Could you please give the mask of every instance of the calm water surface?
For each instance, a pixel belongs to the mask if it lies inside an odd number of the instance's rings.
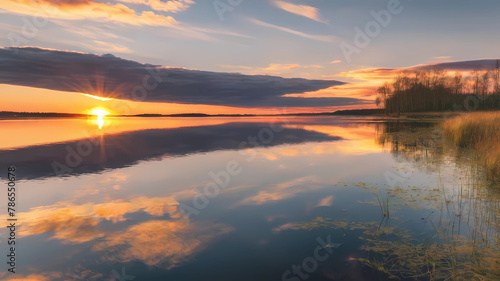
[[[3,137],[0,141],[1,182],[6,183],[7,166],[14,165],[17,169],[17,260],[15,277],[21,280],[260,280],[388,280],[390,276],[404,280],[440,280],[455,273],[457,280],[472,280],[498,264],[499,212],[498,188],[485,179],[473,155],[456,149],[442,138],[439,122],[380,121],[373,118],[337,117],[254,117],[250,118],[108,118],[101,131],[93,120],[76,119],[0,120],[0,132]],[[4,228],[0,236],[2,253],[6,252],[8,232]],[[0,278],[12,278],[3,262]],[[0,198],[2,206],[8,205],[5,195]],[[7,217],[3,211],[1,219],[6,222]]]

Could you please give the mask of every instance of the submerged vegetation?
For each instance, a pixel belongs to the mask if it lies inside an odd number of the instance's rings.
[[[365,255],[356,259],[363,264],[383,274],[390,280],[458,280],[497,281],[500,276],[500,241],[498,237],[491,239],[477,239],[472,236],[463,235],[455,229],[448,228],[456,220],[450,221],[443,219],[432,224],[435,229],[434,235],[423,235],[415,233],[404,228],[395,226],[378,228],[376,222],[351,222],[344,220],[335,220],[320,217],[311,222],[297,225],[293,229],[301,229],[310,230],[318,228],[329,228],[343,231],[346,236],[356,235],[362,242],[361,250],[365,251]]]
[[[452,139],[455,144],[460,147],[472,149],[479,154],[480,160],[486,168],[489,178],[496,182],[500,182],[500,112],[478,112],[476,113],[471,113],[445,121],[445,135]]]
[[[462,280],[495,281],[500,280],[500,196],[489,184],[478,165],[474,164],[457,146],[443,144],[441,125],[430,122],[422,127],[411,123],[398,121],[378,129],[376,141],[381,145],[389,146],[396,159],[406,163],[412,163],[412,170],[429,167],[438,178],[437,185],[413,186],[411,181],[397,186],[388,186],[384,184],[354,183],[345,186],[363,189],[374,195],[367,203],[380,207],[380,221],[366,221],[362,218],[337,219],[320,217],[308,222],[294,224],[287,229],[304,230],[327,229],[336,230],[332,234],[342,234],[345,240],[357,241],[356,248],[363,250],[352,256],[365,267],[366,271],[374,270],[383,275],[380,280],[411,280],[415,281],[440,280]],[[484,152],[485,157],[490,157],[491,146],[499,147],[500,132],[500,113],[473,113],[446,122],[446,134],[462,147],[468,147]],[[422,210],[422,217],[410,218],[406,208]],[[448,161],[456,156],[456,161]],[[345,261],[352,262],[352,258]]]
[[[483,247],[474,241],[461,239],[458,236],[438,243],[438,238],[429,238],[421,240],[414,240],[413,235],[399,228],[388,228],[381,231],[365,231],[366,237],[363,238],[367,243],[361,248],[369,253],[369,258],[360,260],[368,266],[386,274],[390,279],[399,280],[496,280],[500,277],[500,252],[497,247]]]

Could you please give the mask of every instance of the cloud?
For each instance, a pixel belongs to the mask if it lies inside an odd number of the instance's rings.
[[[7,271],[0,273],[0,279],[6,281],[56,281],[79,280],[115,280],[114,275],[110,274],[107,276],[101,273],[93,271],[82,266],[78,264],[73,268],[68,269],[63,272],[51,272],[44,268],[30,267],[25,268],[22,274],[18,272],[16,274],[12,274]],[[25,272],[33,272],[38,271],[37,273],[33,273],[29,274]]]
[[[303,95],[293,95],[299,97],[299,96],[322,97],[327,97],[338,96],[353,97],[363,99],[373,96],[379,86],[380,80],[371,81],[359,82],[341,85],[332,87],[327,89],[321,90],[311,93],[307,93]],[[361,108],[361,106],[358,107]]]
[[[495,59],[485,59],[483,60],[461,61],[435,63],[418,65],[404,68],[367,68],[338,73],[338,74],[323,76],[326,79],[338,78],[339,77],[357,80],[355,83],[344,84],[326,89],[318,90],[315,94],[311,95],[308,93],[290,95],[286,95],[290,97],[304,97],[306,96],[327,97],[333,89],[337,95],[341,94],[347,96],[359,98],[367,97],[371,96],[373,99],[376,93],[376,89],[382,85],[383,83],[391,80],[399,73],[427,70],[434,68],[441,69],[447,71],[460,71],[464,72],[473,71],[479,69],[490,69],[496,66],[497,60]]]
[[[231,106],[249,108],[292,107],[314,107],[337,106],[361,104],[366,101],[353,98],[337,97],[323,98],[309,98],[287,97],[283,95],[314,91],[344,83],[332,80],[309,80],[297,78],[289,79],[273,76],[255,75],[251,76],[234,73],[222,73],[174,68],[161,67],[122,59],[108,54],[103,56],[71,52],[50,50],[26,47],[28,48],[8,48],[0,49],[0,83],[15,85],[26,86],[89,94],[102,97],[134,100],[131,94],[137,94],[137,87],[141,88],[144,83],[144,79],[149,77],[148,84],[153,86],[157,81],[161,81],[153,89],[147,90],[142,101],[149,102],[165,102],[185,104],[197,104]]]
[[[194,26],[194,25],[178,22],[169,26],[168,25],[168,30],[163,29],[154,36],[165,36],[186,39],[191,39],[207,41],[214,41],[219,40],[214,35],[219,37],[224,36],[228,37],[228,36],[253,39],[254,37],[226,30]],[[115,31],[110,24],[100,24],[102,23],[86,24],[82,25],[82,23],[78,21],[72,21],[56,19],[52,19],[51,22],[53,22],[64,28],[65,31],[79,36],[100,40],[110,40],[110,38],[128,42],[134,41],[133,39],[115,34]],[[100,51],[85,45],[80,41],[76,42],[65,40],[59,40],[62,42],[72,45],[84,46],[89,49],[98,51]],[[107,28],[102,28],[93,25],[107,26]],[[17,32],[18,30],[13,28],[12,30]],[[0,29],[2,29],[2,25],[0,22]]]
[[[146,5],[157,11],[170,12],[174,13],[186,10],[192,5],[196,3],[191,0],[169,0],[165,1],[155,0],[116,0],[124,3],[137,4]]]
[[[140,196],[126,201],[107,202],[98,204],[90,204],[76,205],[66,202],[62,202],[53,205],[34,208],[27,212],[22,213],[24,219],[22,223],[22,230],[18,233],[23,237],[45,233],[52,233],[52,239],[61,240],[66,243],[80,243],[90,241],[105,235],[99,228],[103,220],[109,220],[115,223],[125,221],[124,215],[142,211],[152,216],[161,217],[167,214],[173,218],[179,218],[180,214],[177,211],[178,202],[172,197],[150,197]]]
[[[288,28],[268,23],[258,20],[254,18],[249,18],[250,21],[255,24],[266,27],[278,30],[292,34],[302,37],[314,40],[326,42],[333,42],[337,40],[338,39],[334,36],[318,35],[314,35],[308,34]]]
[[[485,59],[481,60],[461,61],[450,62],[438,63],[433,64],[419,65],[412,67],[404,69],[407,70],[421,70],[436,67],[444,70],[455,71],[459,70],[462,71],[472,71],[476,69],[482,69],[491,68],[495,66],[497,62],[497,59]]]
[[[281,76],[285,74],[289,74],[296,75],[294,71],[300,69],[320,69],[325,67],[319,65],[310,65],[290,64],[286,64],[272,63],[265,67],[255,67],[232,65],[222,65],[221,67],[242,73],[252,75],[277,75]]]
[[[437,60],[445,59],[449,59],[453,58],[450,56],[436,56],[438,57],[433,57],[433,59],[439,59]]]
[[[234,230],[229,226],[218,223],[194,223],[188,224],[184,220],[172,221],[155,220],[153,221],[148,221],[132,226],[125,230],[109,234],[99,243],[93,247],[93,251],[105,251],[106,258],[113,261],[126,262],[138,260],[149,266],[156,266],[168,269],[181,265],[194,255],[200,252],[204,249],[213,241],[217,239],[221,236],[229,233]]]
[[[284,69],[282,68],[289,69],[299,68],[302,67],[298,64],[289,64],[285,65],[279,64],[271,64],[266,68],[263,69],[265,70],[269,70]]]
[[[287,223],[282,225],[281,225],[272,229],[273,234],[278,234],[283,231],[290,230],[294,230],[298,229],[299,225],[296,223]]]
[[[246,35],[238,33],[225,30],[203,28],[188,24],[180,23],[169,27],[169,32],[167,33],[163,31],[157,35],[160,36],[165,36],[190,40],[196,40],[214,42],[220,40],[212,35],[223,36],[230,36],[244,38],[253,38],[253,37]]]
[[[334,198],[334,196],[330,196],[326,197],[320,200],[319,203],[315,206],[318,207],[325,207],[332,206]]]
[[[118,35],[114,33],[108,28],[103,28],[95,26],[88,24],[81,24],[81,22],[76,22],[64,20],[57,20],[55,19],[51,21],[63,28],[66,32],[74,34],[80,36],[93,39],[104,40],[104,39],[108,40],[111,38],[120,40],[121,42],[125,41],[130,42],[134,40],[123,36]]]
[[[24,276],[25,275],[12,274],[17,276],[7,276],[6,279],[3,279],[4,276],[0,275],[0,278],[2,278],[2,280],[9,281],[44,281],[57,280],[61,280],[63,276],[61,273],[57,272],[46,272],[38,274],[39,273],[37,273]]]
[[[311,190],[318,189],[323,186],[317,182],[314,177],[310,176],[298,178],[289,181],[270,186],[263,190],[261,190],[255,195],[245,198],[240,201],[235,203],[232,207],[236,207],[248,205],[259,205],[266,204],[272,202],[276,202],[288,199],[293,197],[301,193],[307,192]]]
[[[25,15],[31,15],[41,17],[47,17],[51,19],[80,20],[106,21],[124,24],[140,26],[144,25],[155,26],[170,26],[176,23],[175,19],[170,16],[159,15],[149,11],[144,11],[139,13],[122,4],[116,4],[95,2],[90,0],[78,0],[74,1],[64,0],[39,0],[35,1],[29,0],[4,0],[2,3],[3,12]]]
[[[361,69],[345,72],[340,73],[335,75],[335,76],[340,77],[350,78],[358,80],[383,80],[390,79],[399,71],[401,70],[397,69],[379,68],[367,68],[365,69]]]
[[[95,50],[103,52],[126,53],[132,53],[132,50],[124,46],[110,43],[102,41],[96,40],[92,41],[97,44],[97,47],[94,48]]]
[[[318,68],[316,69],[325,68],[323,66],[319,65],[307,65],[302,67],[307,68]]]
[[[437,68],[450,71],[471,71],[477,69],[493,68],[496,64],[497,60],[493,59],[487,60],[462,61],[438,63],[418,65],[405,68],[368,68],[339,73],[325,78],[332,77],[341,77],[368,81],[381,80],[390,80],[398,73],[403,72],[407,72]]]
[[[53,233],[52,238],[61,240],[67,243],[83,243],[99,238],[92,247],[93,252],[105,251],[102,255],[103,259],[122,262],[137,260],[141,261],[150,266],[160,266],[168,269],[180,265],[192,256],[200,252],[214,240],[234,230],[232,227],[219,223],[196,222],[188,223],[183,219],[178,211],[178,203],[174,197],[149,197],[142,196],[126,201],[120,201],[96,204],[90,203],[78,205],[68,202],[59,202],[52,205],[32,208],[27,212],[21,213],[23,220],[20,224],[20,237],[48,233]],[[127,227],[123,224],[116,224],[117,231],[104,231],[99,228],[105,220],[118,216],[140,212],[145,212],[152,216],[158,217],[154,220],[144,221]],[[170,220],[158,220],[166,214],[170,214]],[[41,279],[19,279],[22,280],[53,280],[40,278]],[[122,219],[113,223],[123,222]]]
[[[325,21],[321,19],[321,17],[317,8],[305,5],[298,5],[286,2],[280,1],[274,1],[273,4],[277,7],[290,13],[291,13],[305,17],[316,21],[319,22],[325,23]]]
[[[335,64],[343,62],[340,60],[333,60],[335,61],[331,61],[330,64]]]

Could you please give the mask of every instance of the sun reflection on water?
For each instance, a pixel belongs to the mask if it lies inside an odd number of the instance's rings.
[[[107,110],[99,108],[96,108],[91,111],[91,114],[97,116],[97,118],[96,122],[100,130],[101,130],[105,123],[104,118],[104,116],[111,114]]]

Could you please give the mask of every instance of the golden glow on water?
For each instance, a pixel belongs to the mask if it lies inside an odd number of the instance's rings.
[[[0,149],[12,149],[36,145],[45,145],[53,143],[71,141],[88,138],[93,138],[97,136],[152,129],[172,129],[186,127],[211,126],[235,122],[242,123],[265,123],[276,122],[276,117],[256,117],[236,118],[228,117],[206,118],[189,117],[181,118],[168,117],[160,118],[122,117],[113,116],[113,112],[104,107],[96,107],[83,112],[91,117],[87,120],[83,118],[60,118],[52,119],[48,118],[17,120],[0,120],[0,135],[7,135],[11,137],[0,139]],[[375,134],[375,128],[368,124],[351,127],[346,127],[334,125],[306,125],[302,123],[310,123],[313,118],[291,118],[289,122],[300,124],[302,128],[341,137],[347,140],[354,140],[354,142],[341,142],[345,146],[351,145],[351,152],[356,151],[361,154],[382,151],[381,147],[376,145],[373,139]],[[109,115],[102,115],[100,119],[98,114],[92,114],[95,109],[110,112]],[[31,135],[37,135],[37,138],[32,138]],[[104,113],[99,110],[95,113]],[[99,126],[99,118],[102,126]],[[295,127],[290,125],[284,127]]]
[[[486,192],[465,166],[456,161],[455,152],[437,145],[414,145],[434,132],[434,126],[420,128],[415,133],[413,124],[364,122],[336,117],[287,117],[285,127],[341,137],[341,140],[317,142],[303,134],[304,141],[270,146],[249,147],[247,151],[226,149],[219,135],[215,149],[194,153],[180,146],[183,157],[146,158],[155,147],[148,147],[149,142],[117,143],[126,151],[136,147],[146,152],[130,153],[131,160],[108,153],[121,167],[73,175],[61,180],[55,176],[23,180],[24,193],[20,237],[42,243],[48,239],[66,252],[86,251],[95,259],[103,257],[114,263],[133,261],[164,270],[191,264],[198,257],[204,256],[208,249],[221,244],[229,233],[240,231],[239,225],[226,222],[243,218],[247,210],[266,210],[257,219],[269,222],[263,225],[269,236],[262,238],[269,241],[284,232],[300,234],[306,229],[343,229],[344,235],[355,235],[366,242],[353,248],[372,254],[379,248],[392,255],[412,255],[408,264],[396,265],[389,259],[368,261],[385,266],[395,272],[401,268],[427,268],[421,265],[429,251],[441,259],[436,267],[438,274],[449,273],[448,257],[458,260],[463,268],[470,268],[476,259],[488,269],[495,268],[498,252],[489,242],[495,235],[498,200]],[[93,135],[113,142],[111,134],[152,129],[169,129],[193,127],[194,131],[208,131],[212,129],[195,127],[227,124],[231,130],[235,124],[245,122],[259,124],[264,128],[276,121],[274,117],[221,118],[150,118],[105,116],[112,110],[93,108],[87,112],[93,118],[56,119],[0,120],[0,135],[11,136],[0,140],[0,146],[56,143],[75,138],[88,138]],[[180,202],[190,202],[198,193],[194,188],[213,181],[209,173],[215,169],[224,169],[229,161],[245,164],[245,171],[231,179],[231,185],[220,191],[220,195],[211,199],[224,198],[224,212],[235,216],[220,223],[216,212],[214,216],[187,223],[179,210]],[[391,218],[387,227],[380,227],[377,201],[379,196],[387,201],[385,209]],[[14,157],[34,166],[45,153],[35,154],[30,148]],[[421,244],[435,236],[434,228],[441,242],[430,243],[429,250],[415,246],[414,241]],[[412,216],[418,223],[418,237],[405,228]],[[305,222],[297,224],[298,219],[284,210],[283,206],[296,209]],[[102,131],[98,130],[94,123],[95,116],[107,122]],[[115,145],[105,147],[101,142],[99,156],[114,150]],[[359,261],[357,250],[345,256],[348,261]],[[402,179],[389,187],[387,173]],[[318,212],[328,212],[333,217],[317,218]],[[193,176],[188,177],[177,171],[189,171]],[[40,135],[40,139],[27,141],[32,135]],[[83,160],[96,167],[100,164],[91,160]],[[398,243],[388,240],[383,237],[397,237]],[[81,144],[70,144],[77,152]],[[67,261],[78,265],[80,260]],[[167,156],[174,150],[164,150]],[[457,235],[456,225],[462,225]],[[58,278],[38,278],[52,281]],[[0,215],[0,219],[7,219],[6,215]],[[40,152],[49,151],[42,147]]]
[[[0,120],[0,135],[9,135],[9,138],[0,138],[0,149],[12,149],[36,145],[40,145],[78,140],[88,138],[93,138],[102,135],[114,134],[149,129],[172,129],[184,127],[190,127],[220,125],[225,123],[234,122],[233,118],[226,117],[214,118],[151,118],[129,117],[115,117],[108,114],[104,119],[105,123],[101,131],[96,125],[97,119],[93,116],[88,119],[81,118],[57,118],[53,119],[47,118],[15,120]],[[252,117],[254,118],[238,119],[239,122],[270,122],[269,118],[261,117]],[[84,113],[92,116],[91,111],[88,111]],[[34,135],[38,136],[35,138],[31,137]]]

